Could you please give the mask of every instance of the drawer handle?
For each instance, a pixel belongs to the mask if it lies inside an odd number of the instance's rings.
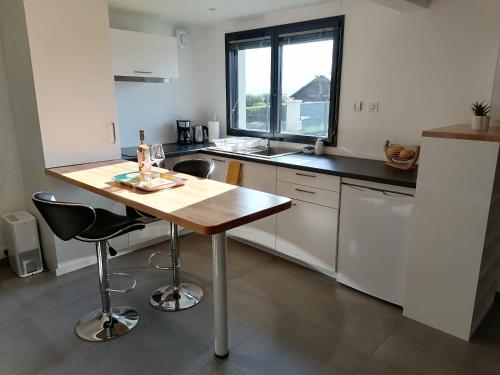
[[[225,163],[226,161],[222,159],[213,158],[213,159],[211,160],[220,162]]]
[[[296,191],[310,194],[315,194],[315,192],[301,189],[297,188],[295,188]]]
[[[153,72],[152,71],[148,71],[134,70],[134,73],[139,74],[153,74]]]
[[[316,175],[312,175],[308,174],[300,173],[297,172],[296,175],[298,176],[309,177],[313,178],[317,177]]]

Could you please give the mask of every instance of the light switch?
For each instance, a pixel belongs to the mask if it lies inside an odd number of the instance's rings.
[[[362,111],[362,107],[363,107],[362,101],[355,101],[353,107],[353,111],[358,112]]]
[[[378,112],[379,110],[379,102],[369,102],[368,105],[368,112]]]

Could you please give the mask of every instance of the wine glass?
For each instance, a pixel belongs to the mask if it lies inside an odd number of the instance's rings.
[[[150,157],[152,161],[152,163],[157,165],[158,169],[158,173],[159,171],[160,163],[165,159],[165,155],[164,151],[163,146],[162,144],[154,144],[151,146],[150,153]]]

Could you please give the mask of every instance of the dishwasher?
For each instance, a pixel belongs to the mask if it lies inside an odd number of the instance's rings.
[[[337,274],[337,281],[360,291],[400,306],[403,305],[409,247],[410,221],[414,198],[413,194],[384,190],[390,185],[383,185],[383,189],[366,186],[359,184],[342,184],[341,191],[341,204],[339,226],[339,236]]]

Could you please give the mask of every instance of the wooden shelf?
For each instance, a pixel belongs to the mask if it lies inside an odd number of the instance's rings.
[[[492,121],[488,131],[484,131],[472,130],[470,125],[466,124],[462,124],[422,131],[422,137],[444,138],[453,139],[482,141],[493,142],[500,142],[500,121]]]

